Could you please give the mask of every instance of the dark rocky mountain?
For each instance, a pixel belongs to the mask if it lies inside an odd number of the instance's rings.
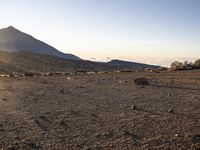
[[[113,66],[116,67],[120,68],[133,69],[133,68],[136,69],[140,69],[153,68],[151,69],[155,68],[159,68],[160,66],[151,65],[147,64],[138,63],[134,62],[131,62],[119,60],[110,60],[112,61],[108,62],[108,64]]]
[[[0,29],[0,51],[11,52],[29,52],[39,54],[43,54],[56,56],[67,59],[75,60],[79,60],[81,59],[76,56],[71,54],[65,54],[61,52],[53,47],[39,40],[38,40],[31,36],[27,34],[22,32],[11,26],[7,28]]]

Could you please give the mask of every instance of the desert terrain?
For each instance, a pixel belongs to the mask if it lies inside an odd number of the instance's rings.
[[[122,149],[120,150],[133,149],[137,150],[144,149],[167,149],[196,150],[200,149],[200,71],[196,71],[192,72],[188,71],[184,72],[167,72],[155,73],[139,72],[107,73],[91,75],[85,75],[49,76],[6,78],[0,78],[0,149],[5,150],[16,150],[20,149],[27,150],[47,150],[83,149],[87,150],[98,149]],[[147,77],[150,81],[150,85],[136,85],[133,80],[139,77]]]

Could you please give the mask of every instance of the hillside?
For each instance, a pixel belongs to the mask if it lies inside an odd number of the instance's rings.
[[[140,69],[153,68],[157,68],[160,66],[157,66],[145,64],[133,62],[124,61],[120,60],[113,60],[107,63],[111,65],[119,68],[123,67],[127,69],[132,69],[132,68],[136,69]]]
[[[155,66],[142,64],[130,62],[125,62],[130,65],[128,66],[121,61],[117,64],[116,64],[112,61],[107,63],[103,63],[90,61],[80,60],[72,60],[43,54],[39,54],[24,52],[18,52],[12,53],[4,52],[0,52],[0,73],[24,72],[72,72],[80,70],[91,71],[107,71],[120,70],[133,69],[131,70],[137,69],[154,68],[158,68],[158,66]]]
[[[41,54],[28,53],[22,52],[10,53],[4,52],[0,52],[0,73],[22,72],[51,72],[58,71],[71,72],[81,70],[93,71],[112,70],[115,68],[111,66],[103,63],[98,63],[89,61],[69,60],[66,59],[53,56]]]
[[[0,51],[11,52],[29,52],[39,54],[43,54],[57,56],[62,58],[75,60],[79,60],[81,59],[76,56],[71,54],[65,54],[61,52],[53,47],[39,40],[38,40],[31,36],[27,34],[22,32],[15,28],[11,26],[7,28],[0,29]]]

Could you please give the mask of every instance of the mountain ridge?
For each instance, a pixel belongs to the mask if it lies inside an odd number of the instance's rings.
[[[128,69],[134,68],[137,69],[146,68],[144,69],[151,68],[153,69],[154,68],[158,68],[161,66],[151,65],[142,63],[127,61],[116,59],[114,59],[110,61],[107,63],[113,66],[120,67],[124,67]]]
[[[0,51],[11,52],[30,52],[34,53],[43,54],[52,55],[67,59],[77,60],[81,60],[80,58],[72,54],[66,54],[61,52],[55,48],[49,45],[44,42],[37,39],[30,35],[20,31],[12,26],[9,26],[9,27],[1,29],[0,30]]]

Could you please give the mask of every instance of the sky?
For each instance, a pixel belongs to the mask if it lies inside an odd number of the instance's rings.
[[[72,53],[84,59],[99,60],[113,59],[138,60],[154,58],[159,60],[163,58],[195,58],[200,57],[200,0],[0,0],[0,29],[11,25],[18,29],[35,37],[53,46],[63,52],[68,53]]]

